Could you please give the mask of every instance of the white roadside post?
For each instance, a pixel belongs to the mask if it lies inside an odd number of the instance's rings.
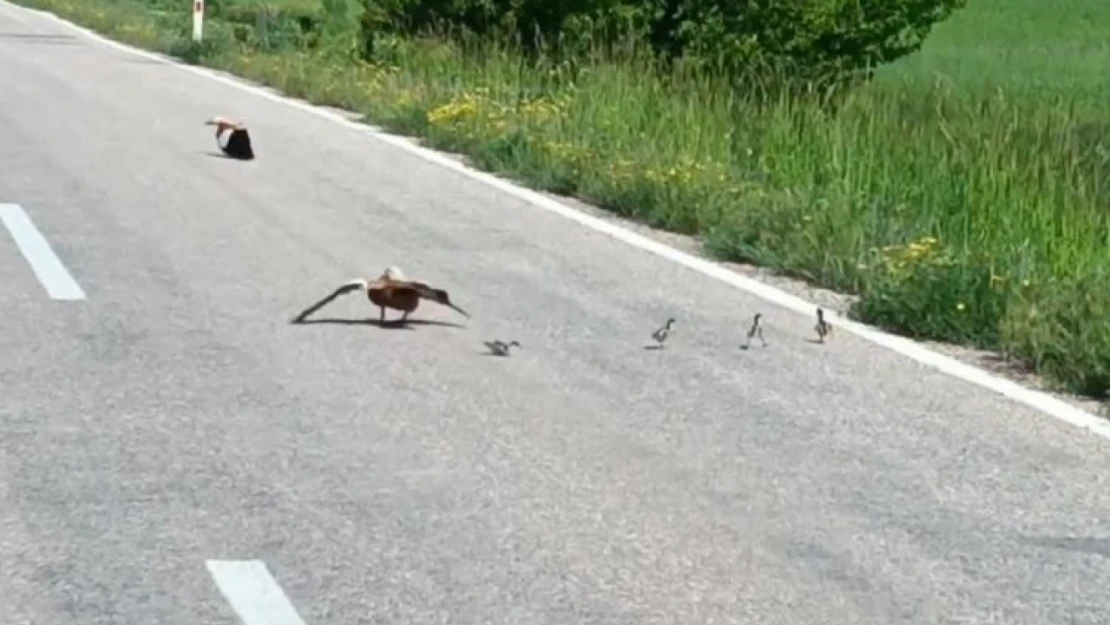
[[[192,37],[194,41],[199,43],[202,39],[203,31],[204,9],[204,0],[194,0],[193,5],[193,32]]]

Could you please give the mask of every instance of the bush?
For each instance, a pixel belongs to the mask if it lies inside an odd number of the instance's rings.
[[[542,41],[553,42],[559,39],[569,19],[585,15],[601,15],[619,5],[619,0],[363,0],[363,9],[373,15],[372,23],[399,33],[411,34],[432,31],[460,34],[464,32],[480,36],[509,33],[525,48],[539,48]]]
[[[933,26],[967,4],[965,0],[654,0],[653,45],[669,59],[684,58],[729,75],[766,83],[767,79],[786,80],[785,84],[764,84],[777,92],[777,87],[833,87],[870,78],[875,68],[918,50]]]
[[[966,5],[967,0],[652,0],[636,2],[616,0],[363,0],[362,40],[372,42],[374,34],[385,31],[410,34],[433,30],[446,35],[473,34],[481,37],[508,32],[525,51],[554,53],[570,47],[578,51],[585,39],[611,47],[630,35],[646,41],[654,53],[669,66],[680,60],[692,67],[756,83],[771,93],[833,89],[871,78],[875,68],[918,50],[933,26]]]
[[[232,3],[221,7],[211,21],[224,20],[231,23],[238,41],[260,51],[274,51],[291,48],[311,48],[317,45],[325,13],[315,6],[280,3],[271,4],[259,2],[246,4]]]
[[[1001,330],[1007,356],[1015,356],[1031,364],[1036,371],[1055,381],[1062,388],[1097,398],[1106,398],[1110,392],[1110,327],[1104,320],[1110,319],[1110,291],[1105,287],[1110,281],[1110,269],[1104,266],[1074,276],[1058,278],[1041,284],[1022,284],[1015,298],[1017,302],[1002,321]]]
[[[969,254],[957,254],[947,249],[935,238],[927,236],[905,245],[892,245],[872,252],[871,262],[861,267],[868,278],[859,301],[852,306],[852,316],[881,326],[911,338],[941,340],[991,349],[999,346],[998,320],[1005,314],[1010,286],[995,274],[990,259]]]

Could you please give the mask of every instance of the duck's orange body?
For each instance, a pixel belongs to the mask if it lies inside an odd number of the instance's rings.
[[[420,303],[420,295],[413,289],[389,285],[381,285],[376,287],[372,286],[367,290],[368,299],[375,305],[382,309],[388,308],[401,311],[405,313],[412,313],[417,309]]]
[[[367,286],[367,296],[372,303],[380,308],[380,320],[384,322],[385,308],[401,311],[403,315],[400,321],[404,322],[410,314],[418,308],[422,299],[427,299],[449,307],[466,316],[470,316],[452,303],[446,291],[433,288],[425,283],[394,278],[388,272],[381,277]]]

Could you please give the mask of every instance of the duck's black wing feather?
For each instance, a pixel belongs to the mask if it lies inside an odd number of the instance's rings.
[[[237,159],[246,160],[252,160],[254,155],[250,137],[246,129],[240,128],[231,131],[227,144],[224,150],[227,155]]]

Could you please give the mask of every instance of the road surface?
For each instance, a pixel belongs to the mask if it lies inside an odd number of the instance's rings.
[[[909,624],[1104,625],[1110,622],[1110,463],[1108,442],[842,333],[826,346],[811,344],[813,320],[781,310],[693,271],[628,246],[321,118],[175,68],[109,48],[36,14],[0,4],[0,203],[19,205],[82,289],[85,299],[53,300],[10,234],[0,233],[0,384],[0,624],[189,624],[295,624],[290,608],[308,625],[634,624],[883,625]],[[357,295],[337,300],[314,316],[322,322],[291,326],[288,319],[349,278],[374,275],[390,264],[447,288],[472,320],[428,303],[415,317],[434,322],[399,331],[365,323],[378,312]],[[247,164],[214,157],[215,141],[202,121],[216,113],[249,119],[259,159]],[[259,560],[293,606],[264,619],[249,616],[251,601],[279,610],[239,568],[218,584],[208,560]],[[760,309],[767,318],[769,348],[738,351],[744,320]],[[667,350],[644,351],[650,332],[669,315],[679,319]],[[517,339],[524,348],[508,359],[483,356],[483,339]]]

